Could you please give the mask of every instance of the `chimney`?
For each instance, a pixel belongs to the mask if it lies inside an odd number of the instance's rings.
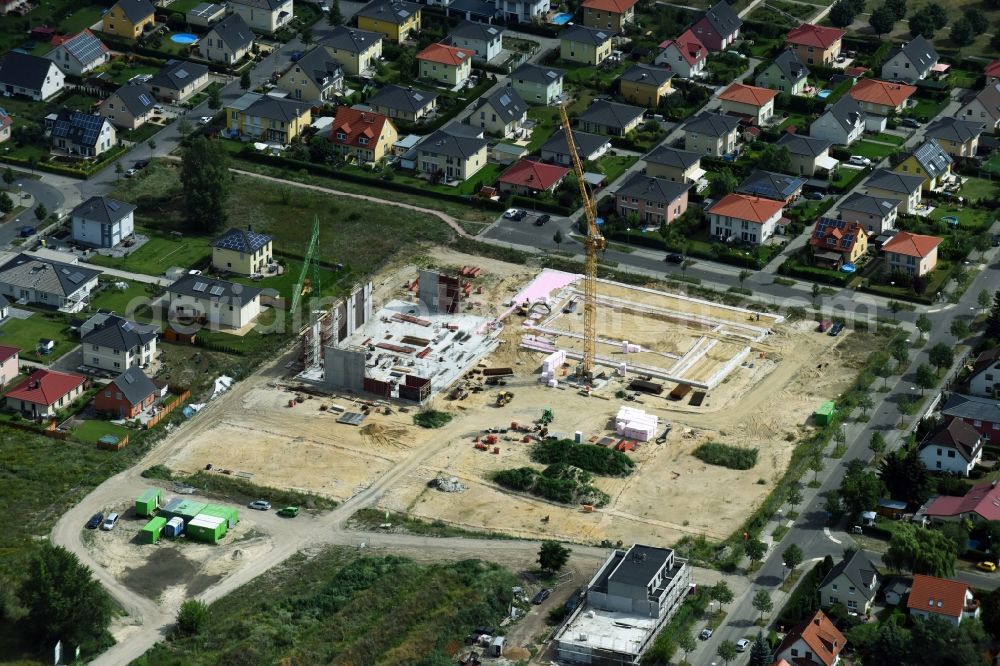
[[[813,620],[816,626],[821,626],[821,620],[819,615],[817,615]]]
[[[247,226],[247,230],[248,232],[252,231],[252,225],[248,223]]]

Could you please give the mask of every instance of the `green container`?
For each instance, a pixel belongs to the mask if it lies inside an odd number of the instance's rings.
[[[149,544],[154,544],[158,542],[162,534],[164,527],[168,521],[164,518],[159,516],[151,519],[146,525],[141,528],[139,536],[141,542]]]
[[[835,403],[831,401],[828,401],[821,404],[819,408],[815,411],[814,416],[815,422],[819,425],[823,426],[828,425],[832,422],[835,412],[836,412]]]
[[[222,517],[199,514],[186,524],[186,533],[188,538],[207,543],[216,544],[226,533],[226,520]]]
[[[201,514],[223,518],[226,522],[227,529],[232,529],[239,522],[238,509],[225,506],[209,504],[203,510]]]
[[[156,488],[149,488],[138,497],[135,504],[135,510],[137,515],[142,516],[153,516],[162,504],[163,494],[161,490]]]
[[[168,503],[159,514],[169,518],[179,516],[187,523],[192,519],[203,511],[207,504],[179,498],[176,498]]]

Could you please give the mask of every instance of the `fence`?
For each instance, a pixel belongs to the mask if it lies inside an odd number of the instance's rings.
[[[70,437],[68,432],[56,430],[56,421],[50,421],[45,427],[10,421],[5,421],[4,425],[11,428],[33,433],[54,439],[64,441]]]
[[[129,442],[130,436],[127,435],[113,443],[98,440],[97,445],[101,450],[119,451],[125,447]]]
[[[155,426],[173,411],[180,406],[190,398],[191,394],[190,390],[186,389],[182,389],[179,394],[176,395],[174,399],[162,406],[160,410],[148,421],[144,425],[145,429],[151,429]]]

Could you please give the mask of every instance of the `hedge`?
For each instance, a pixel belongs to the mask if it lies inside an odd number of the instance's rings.
[[[820,608],[820,602],[819,587],[825,577],[833,567],[825,558],[819,562],[803,577],[789,597],[778,616],[778,622],[788,627],[795,626],[810,616]]]
[[[793,257],[788,257],[778,268],[779,274],[792,276],[825,283],[841,287],[845,287],[853,278],[855,274],[835,273],[826,269],[822,269],[808,265]]]
[[[569,216],[573,213],[575,209],[555,203],[526,196],[518,195],[513,195],[509,197],[511,206],[515,207],[530,208],[548,213],[564,216]]]
[[[756,465],[758,456],[758,449],[732,446],[717,442],[711,441],[697,447],[693,452],[694,456],[705,463],[725,467],[736,470],[750,470]]]

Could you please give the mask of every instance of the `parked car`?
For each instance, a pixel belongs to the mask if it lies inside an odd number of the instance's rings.
[[[527,216],[528,212],[522,209],[513,208],[507,210],[503,215],[504,219],[509,219],[517,221],[524,219]]]
[[[288,506],[281,509],[277,512],[279,516],[287,517],[292,518],[297,516],[299,512],[299,508],[296,506]]]
[[[750,643],[749,639],[744,638],[737,640],[735,645],[736,647],[736,651],[741,653],[747,651],[749,648],[751,643]]]
[[[551,216],[547,214],[541,214],[534,222],[535,226],[542,226],[551,220]]]
[[[20,237],[25,238],[32,236],[36,233],[36,228],[32,226],[21,226],[18,231]]]
[[[850,164],[860,166],[869,166],[872,164],[872,160],[866,157],[858,155],[853,155],[849,157],[848,162]]]
[[[153,110],[154,114],[161,114],[164,112],[164,108],[161,104],[157,104],[153,106]]]
[[[543,603],[551,594],[551,590],[547,588],[543,588],[533,597],[532,602],[535,605],[539,605]]]
[[[708,640],[713,634],[713,630],[707,627],[700,632],[699,637],[702,640]]]
[[[906,117],[901,120],[900,123],[902,126],[915,129],[919,128],[923,125],[916,118]]]
[[[149,166],[150,162],[151,161],[143,159],[145,160],[139,160],[133,163],[136,170],[141,170]]]
[[[992,241],[992,246],[995,247],[1000,247],[1000,234],[993,234],[991,241]]]
[[[90,518],[86,524],[86,529],[95,529],[99,527],[103,521],[104,517],[102,513],[96,513]]]
[[[982,561],[977,564],[977,568],[991,573],[997,571],[997,564],[993,562],[989,561]]]
[[[133,176],[137,173],[138,173],[138,169],[137,169],[133,167],[128,169],[124,172],[124,177],[129,178]]]
[[[684,258],[683,255],[676,253],[670,253],[665,256],[665,261],[669,263],[673,263],[678,264],[683,263]]]
[[[112,530],[115,526],[119,518],[119,514],[113,512],[108,514],[108,515],[102,524],[100,529],[104,531],[108,531]]]
[[[833,323],[829,320],[822,320],[817,327],[817,331],[821,333],[827,332],[831,327]]]
[[[828,334],[833,337],[837,336],[841,333],[844,328],[844,323],[840,322],[836,322],[831,328]]]
[[[256,510],[267,511],[271,509],[271,503],[265,500],[259,499],[260,500],[255,500],[249,503],[248,507]]]
[[[211,123],[214,117],[210,116],[203,116],[199,118],[199,123],[203,125],[207,125]]]
[[[823,200],[825,195],[821,192],[815,191],[809,191],[804,194],[804,198],[811,200]]]

